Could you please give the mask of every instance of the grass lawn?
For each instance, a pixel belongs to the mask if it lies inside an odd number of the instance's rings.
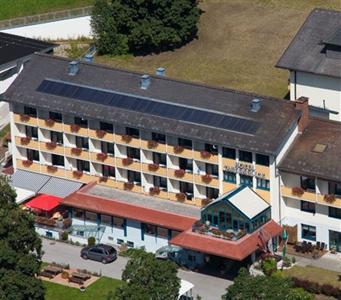
[[[106,277],[101,277],[100,279],[88,287],[85,292],[81,292],[77,289],[68,287],[61,285],[45,281],[43,281],[46,291],[45,300],[107,300],[107,295],[110,291],[114,291],[121,283],[122,281]]]
[[[111,57],[105,56],[95,58],[97,62],[144,72],[154,73],[157,67],[162,66],[166,68],[167,76],[180,79],[200,82],[279,97],[283,97],[287,92],[287,86],[288,72],[273,67],[280,57],[311,10],[315,7],[320,7],[340,9],[340,0],[256,0],[252,1],[244,0],[202,0],[200,6],[204,12],[201,17],[198,39],[183,47],[173,52],[166,52],[159,55],[151,55],[143,57]]]
[[[294,266],[294,267],[285,271],[286,275],[293,276],[307,280],[317,282],[322,285],[323,284],[330,284],[337,287],[341,288],[341,283],[338,279],[338,272],[336,272],[320,268],[310,266],[302,267],[298,266]]]
[[[84,6],[93,5],[94,0],[40,0],[0,0],[0,20],[32,15],[54,11],[80,7]]]

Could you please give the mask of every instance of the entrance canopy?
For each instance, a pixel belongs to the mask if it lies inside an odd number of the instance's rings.
[[[32,209],[40,210],[46,212],[50,212],[60,205],[62,198],[50,195],[48,195],[44,194],[37,197],[25,204],[26,206]]]

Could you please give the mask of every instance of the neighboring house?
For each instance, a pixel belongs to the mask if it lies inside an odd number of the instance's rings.
[[[303,96],[308,97],[312,115],[331,119],[332,120],[341,121],[341,12],[337,11],[321,9],[315,9],[310,14],[278,62],[276,66],[290,71],[290,99],[295,100]]]

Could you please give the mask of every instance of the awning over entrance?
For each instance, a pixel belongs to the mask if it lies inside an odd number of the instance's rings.
[[[243,237],[236,241],[227,240],[203,234],[195,233],[190,229],[179,234],[170,241],[170,244],[179,246],[185,249],[188,249],[235,260],[242,261],[270,239],[280,235],[282,230],[281,226],[272,220],[265,224],[258,230],[251,234],[247,234]]]
[[[50,212],[54,209],[59,206],[61,201],[62,201],[62,198],[50,195],[41,195],[31,200],[27,203],[25,205],[30,208],[32,209],[39,210],[45,212]]]

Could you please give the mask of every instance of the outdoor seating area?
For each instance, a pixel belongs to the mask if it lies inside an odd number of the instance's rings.
[[[311,242],[304,241],[302,242],[297,242],[294,244],[287,244],[287,253],[290,254],[303,257],[316,259],[323,256],[327,252],[326,248],[327,248],[325,243],[321,242],[317,242],[314,244]],[[280,252],[282,249],[282,247],[280,247]]]

